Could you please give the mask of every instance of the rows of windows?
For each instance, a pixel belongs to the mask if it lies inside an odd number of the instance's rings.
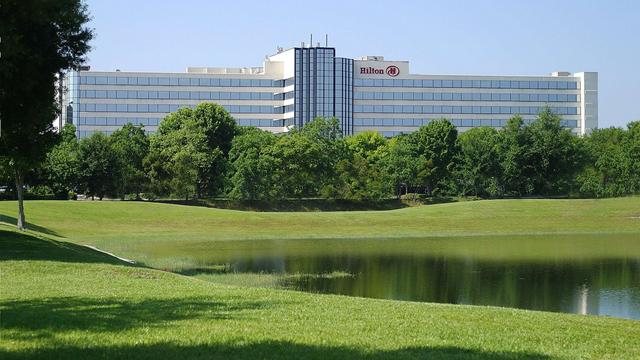
[[[282,100],[286,98],[284,94],[274,94],[270,92],[219,92],[197,91],[145,91],[111,90],[80,90],[80,98],[113,99],[173,99],[196,100]]]
[[[89,130],[81,130],[83,131],[78,131],[78,138],[85,138],[90,136],[94,134],[95,133],[102,133],[108,136],[112,134],[114,131]],[[152,132],[148,132],[146,133],[150,133]]]
[[[125,117],[127,118],[119,117],[80,117],[78,121],[78,125],[84,125],[121,126],[130,123],[136,125],[153,126],[157,126],[161,122],[162,118],[137,118]]]
[[[250,79],[211,78],[177,77],[156,77],[150,76],[138,77],[116,76],[102,76],[84,75],[80,77],[80,84],[95,85],[123,85],[146,86],[200,86],[223,87],[281,87],[285,84],[286,80]]]
[[[79,106],[79,111],[84,112],[130,112],[145,113],[149,112],[154,113],[165,113],[174,112],[183,107],[195,108],[195,105],[160,104],[85,104],[81,103]],[[255,113],[266,114],[283,113],[284,107],[265,106],[253,105],[222,105],[229,113]]]
[[[392,126],[397,127],[419,127],[428,124],[432,119],[418,119],[396,118],[357,118],[353,120],[354,126],[365,126],[388,127]],[[502,127],[506,125],[508,120],[506,119],[450,119],[453,125],[459,127],[477,127],[481,126]],[[570,128],[577,128],[578,124],[577,120],[561,120],[562,126]],[[529,119],[524,120],[525,124],[530,124],[534,120]]]
[[[144,118],[122,117],[80,117],[78,121],[77,125],[87,125],[110,126],[122,126],[129,123],[136,125],[153,126],[158,126],[162,120],[161,118]],[[260,119],[236,119],[237,124],[243,126],[268,127],[282,127],[282,120]]]
[[[359,100],[407,100],[430,101],[491,101],[544,102],[578,102],[578,95],[574,94],[528,94],[506,93],[456,93],[398,92],[354,92],[354,99]]]
[[[258,119],[236,119],[237,124],[241,126],[267,127],[282,127],[283,121],[283,120]]]
[[[329,48],[295,48],[295,100],[296,107],[294,112],[297,125],[300,126],[318,116],[333,116],[335,103],[343,101],[341,98],[336,99],[334,91],[341,89],[342,83],[334,84],[335,66],[335,49]]]
[[[486,106],[458,106],[436,105],[354,105],[354,113],[405,113],[428,114],[512,114],[533,115],[537,114],[541,111],[542,107],[534,107]],[[551,110],[560,115],[577,115],[579,110],[575,107],[552,107]]]
[[[354,79],[354,85],[357,87],[406,87],[429,88],[482,88],[505,89],[566,89],[573,90],[578,88],[578,83],[574,81],[528,81],[506,80],[438,80],[416,79]]]

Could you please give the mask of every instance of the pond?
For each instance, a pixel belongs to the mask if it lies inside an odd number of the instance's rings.
[[[202,276],[213,281],[243,274],[273,279],[270,286],[313,292],[386,299],[457,304],[485,305],[549,311],[610,316],[631,319],[640,319],[640,241],[637,234],[617,235],[576,235],[475,237],[395,239],[315,239],[293,240],[212,241],[197,243],[155,243],[135,250],[146,255],[152,265],[191,275]]]

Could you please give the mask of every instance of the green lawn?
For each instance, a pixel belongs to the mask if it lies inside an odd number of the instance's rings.
[[[318,212],[249,212],[153,203],[105,201],[26,201],[27,222],[36,226],[34,230],[43,230],[70,240],[95,241],[119,236],[128,241],[146,241],[164,239],[187,241],[196,240],[271,239],[293,238],[364,238],[499,234],[604,233],[640,233],[640,196],[615,199],[586,200],[500,200],[459,202],[406,208],[388,211]],[[17,206],[15,202],[0,202],[0,220],[14,223]]]
[[[27,218],[33,230],[21,235],[7,225],[0,225],[0,358],[123,358],[132,359],[183,358],[388,359],[637,359],[640,349],[640,321],[485,307],[416,303],[355,298],[218,284],[158,270],[130,266],[115,259],[76,244],[91,244],[129,258],[128,244],[151,244],[172,241],[203,244],[252,239],[292,239],[350,238],[395,238],[399,241],[410,241],[409,237],[464,235],[469,244],[479,235],[500,234],[622,234],[626,237],[640,236],[640,197],[604,200],[513,200],[452,203],[381,212],[255,213],[161,204],[126,202],[27,202]],[[0,202],[0,221],[13,222],[16,204],[12,202]],[[638,248],[618,250],[637,254]]]

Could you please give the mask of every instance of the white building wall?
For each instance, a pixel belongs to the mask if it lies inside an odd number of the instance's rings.
[[[380,56],[353,60],[354,95],[353,132],[375,130],[387,135],[410,132],[429,121],[438,118],[448,118],[462,131],[478,126],[500,127],[517,112],[512,108],[536,108],[545,106],[577,109],[575,114],[560,114],[565,122],[576,126],[571,130],[580,135],[588,133],[598,125],[597,72],[571,73],[557,72],[550,76],[500,76],[432,75],[410,74],[409,61],[386,61]],[[63,105],[72,104],[73,112],[68,115],[64,105],[62,119],[72,118],[81,136],[97,131],[111,132],[122,126],[124,120],[133,119],[132,123],[144,123],[147,131],[155,131],[160,120],[178,106],[194,106],[203,102],[212,102],[227,107],[240,124],[248,124],[276,132],[285,132],[294,117],[293,81],[284,82],[295,75],[295,49],[289,49],[266,58],[262,67],[236,68],[190,68],[184,73],[105,72],[89,71],[73,72],[64,82],[70,90],[63,94]],[[425,84],[429,81],[455,82],[545,82],[551,84],[577,82],[576,89],[505,88],[465,86],[419,87],[414,84]],[[90,98],[85,95],[93,91],[117,92],[168,92],[182,97],[187,91],[189,98]],[[499,94],[527,98],[525,94],[567,95],[576,101],[512,101],[491,99],[469,100],[469,95],[490,94],[495,97]],[[447,111],[428,113],[395,111],[397,106],[426,106],[461,109],[457,112]],[[130,78],[169,78],[172,85],[129,85],[125,79]],[[371,93],[423,93],[411,97],[419,100],[377,98],[365,99]],[[237,83],[223,86],[201,86],[198,79],[233,79]],[[238,99],[207,99],[214,93],[231,93],[238,97],[254,97],[256,93],[269,98]],[[236,81],[262,81],[274,81],[280,86],[240,86]],[[478,107],[501,107],[497,113],[470,113],[463,109]],[[114,83],[100,84],[78,81],[85,76],[109,78]],[[106,107],[112,109],[115,105],[127,107],[127,111],[102,110]],[[522,113],[524,121],[532,121],[537,114]],[[457,99],[435,99],[443,92]],[[249,107],[249,112],[233,111]],[[144,111],[147,105],[157,111]],[[434,100],[422,100],[430,94]],[[370,110],[372,105],[375,111],[363,111],[365,106]],[[509,107],[509,113],[502,113],[504,107]],[[128,111],[130,104],[134,111]]]

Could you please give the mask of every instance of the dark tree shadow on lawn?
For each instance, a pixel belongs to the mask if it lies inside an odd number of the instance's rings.
[[[66,262],[99,263],[130,265],[130,264],[107,254],[92,249],[87,247],[63,241],[58,241],[46,238],[42,238],[32,234],[6,230],[0,230],[0,261],[13,260],[44,260]]]
[[[454,347],[411,347],[394,350],[366,351],[357,348],[307,345],[284,341],[268,341],[240,345],[226,344],[183,345],[168,343],[134,346],[96,347],[63,346],[49,349],[41,349],[33,351],[16,352],[0,351],[0,356],[4,359],[125,359],[266,359],[315,359],[322,360],[333,359],[346,360],[350,359],[361,360],[396,359],[467,360],[551,360],[548,356],[541,354],[521,352],[492,352]]]
[[[27,229],[44,234],[58,237],[63,238],[63,236],[56,232],[47,228],[31,223],[27,222],[26,227]],[[0,214],[0,223],[5,223],[16,227],[17,222],[17,218],[3,214]]]
[[[17,333],[22,334],[27,338],[46,338],[54,335],[72,331],[85,331],[89,333],[107,333],[142,327],[151,328],[165,326],[170,322],[190,319],[209,320],[217,320],[243,316],[248,311],[280,306],[277,301],[261,302],[236,300],[229,302],[211,297],[146,299],[138,301],[113,298],[97,299],[70,297],[60,297],[38,300],[0,301],[0,327],[4,330],[17,330],[5,334],[5,340]]]
[[[137,301],[114,298],[96,299],[69,297],[60,297],[40,300],[5,301],[0,303],[2,338],[6,344],[24,342],[38,344],[36,349],[16,349],[0,348],[0,359],[238,359],[355,359],[359,360],[396,359],[447,359],[470,360],[476,359],[497,360],[550,360],[546,355],[524,352],[495,352],[453,347],[411,347],[392,350],[371,350],[347,346],[311,345],[281,340],[249,341],[216,343],[219,339],[200,331],[199,337],[185,344],[162,341],[154,337],[154,331],[174,326],[177,321],[197,319],[192,326],[197,327],[202,322],[244,318],[251,319],[255,311],[281,306],[284,302],[272,301],[245,301],[235,298],[229,302],[211,297],[200,297],[149,299]],[[103,345],[92,342],[83,343],[81,339],[73,341],[67,340],[66,334],[84,334],[88,337],[95,335],[107,338],[121,331],[141,329],[134,336],[145,336],[151,343],[136,345]],[[241,341],[244,335],[230,333],[231,338],[235,335]]]

